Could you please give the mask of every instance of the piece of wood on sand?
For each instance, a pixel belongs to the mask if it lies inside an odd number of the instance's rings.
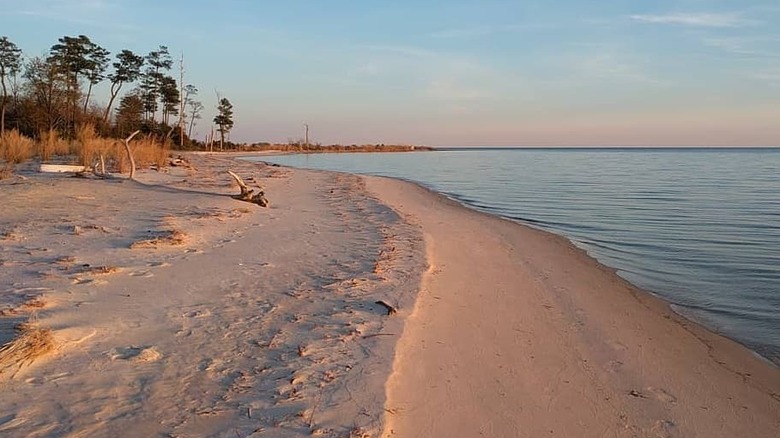
[[[74,173],[85,172],[86,168],[82,165],[69,165],[49,164],[41,163],[39,170],[42,173]]]
[[[249,188],[237,174],[229,170],[226,172],[233,177],[239,186],[241,193],[237,195],[231,195],[232,198],[256,204],[262,207],[267,207],[269,203],[265,197],[262,188],[258,187],[258,193],[254,194],[254,190]]]

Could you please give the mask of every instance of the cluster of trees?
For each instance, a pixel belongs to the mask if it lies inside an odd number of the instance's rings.
[[[197,99],[198,89],[193,85],[183,83],[183,66],[180,65],[180,82],[170,75],[174,62],[166,46],[161,46],[145,55],[137,54],[130,50],[122,50],[111,59],[110,52],[84,35],[62,37],[50,49],[47,55],[24,59],[21,50],[5,36],[0,36],[0,135],[8,129],[14,129],[29,137],[39,137],[43,132],[58,131],[64,138],[73,138],[79,125],[90,124],[96,126],[101,134],[114,137],[122,137],[137,130],[170,138],[176,145],[191,146],[192,133],[205,107]],[[233,126],[232,105],[225,97],[219,100],[218,114],[214,121],[223,140]],[[102,82],[108,82],[107,103],[96,102],[93,95],[95,87]]]

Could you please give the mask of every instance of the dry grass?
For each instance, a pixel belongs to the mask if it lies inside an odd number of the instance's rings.
[[[74,152],[78,155],[80,164],[90,168],[98,154],[98,145],[101,140],[97,133],[94,125],[89,124],[78,125],[76,129],[76,149]]]
[[[54,350],[55,346],[54,338],[51,329],[38,327],[34,317],[26,323],[19,324],[16,328],[19,334],[10,341],[0,347],[0,376],[9,371],[13,371],[12,377],[22,368],[31,364],[40,357]]]
[[[138,169],[147,168],[155,164],[159,170],[167,165],[170,154],[170,146],[167,141],[162,143],[151,136],[145,136],[131,142],[131,149]],[[130,164],[126,154],[125,148],[121,141],[110,140],[111,144],[106,150],[106,155],[112,164],[115,170],[120,173],[128,173]]]
[[[42,161],[48,161],[53,156],[63,156],[69,154],[70,150],[70,146],[67,141],[59,137],[58,131],[54,129],[47,130],[41,130],[39,134],[39,140],[37,144],[37,153],[41,160]]]
[[[33,155],[34,149],[34,144],[33,140],[21,134],[16,130],[11,130],[5,132],[0,138],[0,157],[7,163],[12,163],[17,164],[26,161]]]
[[[6,164],[1,167],[0,168],[0,180],[4,180],[5,179],[10,178],[13,173],[14,169],[14,167],[15,166]]]
[[[111,148],[107,152],[107,158],[112,165],[112,167],[116,172],[121,173],[129,173],[130,164],[128,159],[126,153],[124,146],[121,141],[113,141]]]
[[[98,138],[93,141],[93,148],[97,156],[101,158],[106,166],[105,171],[108,171],[108,169],[112,163],[117,171],[120,165],[115,156],[115,152],[117,148],[117,141],[109,138]],[[98,168],[101,173],[105,169]]]
[[[30,296],[23,302],[14,306],[13,304],[6,308],[0,310],[0,317],[15,316],[24,313],[34,312],[46,306],[47,302],[45,296],[41,295]]]
[[[185,242],[186,234],[177,230],[167,230],[159,233],[154,237],[150,239],[146,239],[133,242],[130,246],[131,249],[146,248],[157,248],[160,246],[170,246],[181,245]]]
[[[170,145],[168,141],[161,143],[151,136],[145,136],[132,144],[133,153],[137,164],[140,168],[147,167],[151,165],[156,165],[158,169],[164,167],[167,163],[170,152]]]

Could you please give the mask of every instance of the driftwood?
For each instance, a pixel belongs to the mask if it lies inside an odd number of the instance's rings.
[[[132,152],[130,148],[129,143],[141,130],[137,130],[124,140],[124,144],[127,155],[130,162],[130,174],[129,179],[133,179],[135,175],[135,161]]]
[[[240,187],[241,193],[237,195],[231,195],[232,198],[256,204],[262,207],[266,207],[270,204],[265,197],[262,188],[258,187],[259,190],[257,194],[253,194],[254,190],[249,188],[239,176],[228,169],[227,173],[232,176]]]
[[[189,169],[194,169],[190,162],[185,158],[183,156],[179,155],[179,156],[175,158],[171,158],[169,161],[169,166],[174,167],[183,167]]]
[[[74,173],[85,172],[86,170],[85,166],[79,165],[68,165],[46,164],[41,164],[39,170],[40,172],[45,173],[67,173],[72,172]]]

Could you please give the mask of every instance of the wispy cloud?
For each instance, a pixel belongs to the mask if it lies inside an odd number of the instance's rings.
[[[672,13],[674,14],[652,15],[629,15],[632,20],[645,23],[688,26],[701,27],[739,27],[757,23],[754,21],[743,18],[740,14],[732,13]]]
[[[706,46],[716,48],[732,54],[754,57],[780,59],[780,51],[770,49],[780,44],[780,37],[765,36],[759,37],[708,37],[702,38],[701,42]]]
[[[26,16],[70,23],[97,28],[130,31],[138,31],[140,27],[122,21],[118,21],[116,17],[121,16],[120,7],[105,0],[28,0],[22,7],[16,10],[17,14]]]
[[[445,78],[447,79],[434,79],[430,82],[426,91],[428,96],[438,100],[457,102],[476,102],[491,98],[494,96],[492,92],[482,88],[478,87],[473,84],[458,83],[455,79]]]
[[[533,24],[492,25],[477,26],[461,28],[447,29],[437,31],[431,34],[431,37],[439,39],[461,39],[482,37],[495,34],[510,33],[539,30],[550,29],[556,26],[548,24],[535,23]]]
[[[415,58],[424,58],[437,55],[434,52],[424,49],[416,47],[395,45],[360,45],[353,47],[358,50],[382,53],[387,53]]]
[[[559,57],[558,61],[560,65],[561,72],[567,72],[568,79],[563,82],[570,82],[579,86],[589,83],[627,84],[632,85],[640,84],[645,85],[664,85],[663,81],[655,77],[648,72],[646,62],[625,49],[608,44],[585,44],[579,52],[566,54]]]

